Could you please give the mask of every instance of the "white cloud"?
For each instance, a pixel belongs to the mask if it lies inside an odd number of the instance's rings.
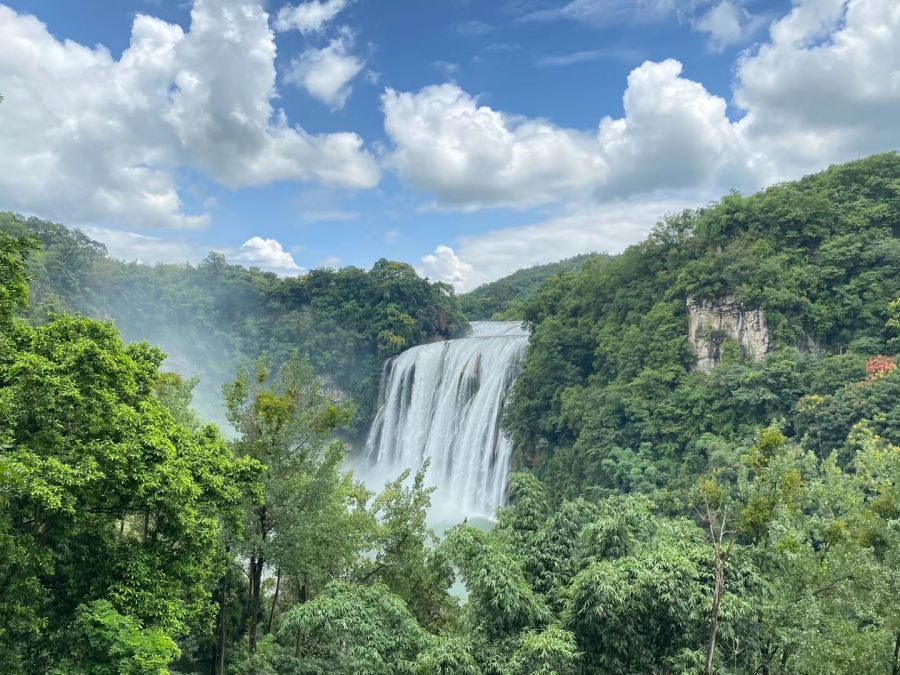
[[[722,0],[693,22],[693,28],[698,31],[709,34],[711,50],[719,52],[730,46],[744,41],[748,35],[754,32],[761,26],[758,17],[754,17],[744,8],[731,0]]]
[[[646,62],[630,74],[624,100],[625,118],[604,118],[594,134],[558,127],[545,120],[519,118],[485,106],[454,84],[427,87],[416,93],[402,93],[388,89],[382,98],[386,130],[394,146],[389,162],[409,184],[435,194],[440,206],[467,209],[500,206],[529,207],[537,204],[584,198],[591,194],[619,198],[635,194],[719,186],[739,188],[754,185],[757,160],[726,116],[726,101],[707,92],[700,84],[681,77],[681,64],[672,59],[660,63]]]
[[[466,292],[484,283],[495,280],[522,268],[552,262],[583,253],[596,252],[617,253],[646,236],[654,225],[666,215],[696,205],[688,200],[660,199],[631,202],[611,202],[603,204],[582,204],[561,215],[539,222],[461,238],[455,248],[440,245],[435,253],[422,259],[421,272],[454,285],[458,292]]]
[[[416,93],[405,93],[387,89],[382,98],[386,131],[395,145],[389,161],[406,181],[417,187],[434,193],[442,205],[469,208],[484,206],[528,206],[554,200],[572,193],[586,190],[607,170],[590,135],[559,128],[544,120],[520,120],[482,105],[454,83],[427,87]]]
[[[645,196],[709,196],[735,189],[750,191],[777,180],[791,179],[833,163],[900,147],[900,3],[894,0],[799,0],[790,14],[772,24],[768,41],[738,59],[733,100],[744,116],[736,122],[729,116],[727,102],[684,75],[679,61],[645,62],[630,73],[623,99],[624,117],[601,119],[595,132],[562,128],[545,120],[523,118],[488,107],[454,84],[427,87],[415,93],[387,90],[382,98],[386,131],[393,144],[388,162],[408,184],[434,194],[439,206],[463,209],[578,201],[592,195],[600,201]]]
[[[305,34],[321,32],[327,24],[349,5],[348,0],[312,0],[295,6],[285,5],[279,11],[274,22],[275,29],[281,32],[296,29]]]
[[[209,224],[208,213],[188,213],[180,195],[177,171],[188,167],[232,188],[281,180],[310,180],[349,187],[370,187],[378,181],[378,170],[356,133],[311,134],[289,124],[283,112],[275,109],[275,42],[259,0],[195,0],[190,30],[142,14],[135,17],[129,46],[117,60],[102,46],[90,48],[71,41],[58,41],[39,20],[0,5],[0,88],[8,98],[0,110],[0,154],[5,160],[0,179],[0,196],[5,206],[76,224],[110,224],[141,229],[150,227],[195,228]]]
[[[274,239],[267,239],[255,236],[248,240],[235,252],[225,254],[231,262],[250,267],[257,267],[263,270],[277,273],[281,275],[295,275],[303,273],[304,269],[297,265],[292,255],[283,249],[281,243]]]
[[[417,269],[420,275],[427,277],[433,280],[444,282],[452,285],[458,290],[467,289],[475,275],[472,265],[461,260],[450,246],[439,245],[433,253],[422,257],[421,264]]]
[[[352,91],[351,81],[360,73],[364,66],[364,62],[351,53],[352,45],[352,36],[345,34],[333,40],[324,48],[310,48],[292,61],[284,78],[286,82],[295,84],[305,90],[312,97],[328,105],[334,110],[343,108]]]
[[[605,117],[599,126],[599,142],[604,160],[610,168],[607,179],[597,186],[598,193],[605,197],[621,197],[634,194],[681,190],[700,191],[755,187],[760,183],[761,160],[727,117],[727,101],[709,93],[701,84],[682,77],[682,64],[670,59],[660,63],[646,62],[629,74],[624,100],[625,117],[616,119]]]
[[[756,51],[745,55],[738,63],[735,101],[748,113],[741,123],[741,132],[775,161],[782,176],[791,177],[827,164],[900,147],[900,4],[894,0],[804,0],[796,2],[792,12],[772,25],[769,40]]]

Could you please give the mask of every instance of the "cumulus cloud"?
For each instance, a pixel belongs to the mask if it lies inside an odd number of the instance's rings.
[[[389,162],[408,184],[434,194],[440,206],[463,209],[576,201],[590,197],[606,200],[638,196],[720,194],[731,189],[750,191],[777,180],[794,178],[833,163],[900,146],[900,5],[894,0],[798,0],[789,14],[771,25],[769,41],[739,57],[733,94],[739,120],[729,115],[727,102],[684,74],[679,61],[645,62],[630,73],[623,98],[624,116],[602,118],[594,131],[566,129],[540,119],[527,119],[486,106],[455,84],[429,86],[417,92],[386,91],[382,100],[387,134],[392,143]]]
[[[900,4],[893,0],[799,0],[788,15],[772,24],[769,39],[754,52],[746,54],[738,63],[735,102],[748,113],[741,123],[741,131],[776,162],[782,174],[788,177],[835,162],[900,147]]]
[[[297,265],[292,255],[283,249],[282,244],[276,240],[254,236],[248,240],[234,253],[225,253],[231,262],[250,267],[257,267],[263,270],[274,272],[281,275],[295,275],[303,273],[304,269]]]
[[[292,83],[305,90],[309,95],[336,110],[344,107],[352,91],[351,82],[361,71],[365,65],[363,61],[351,53],[352,45],[352,36],[347,33],[333,40],[325,48],[311,48],[305,51],[298,57],[292,60],[284,78],[286,82]]]
[[[389,161],[408,183],[435,194],[442,205],[470,208],[485,206],[531,206],[585,190],[606,173],[606,166],[597,152],[596,141],[590,135],[557,127],[547,121],[519,119],[482,105],[454,83],[427,87],[416,93],[398,92],[388,88],[382,98],[386,132],[395,145]]]
[[[663,190],[693,189],[711,184],[739,187],[754,184],[755,158],[726,116],[726,101],[709,93],[702,85],[681,77],[682,65],[675,60],[658,63],[646,62],[631,73],[624,98],[625,116],[618,119],[604,118],[595,133],[562,128],[545,120],[520,118],[484,106],[454,83],[427,87],[416,93],[401,93],[388,89],[383,96],[386,132],[395,145],[389,161],[408,183],[435,194],[440,205],[465,209],[500,206],[526,207],[596,194],[615,198]]]
[[[583,253],[594,252],[617,253],[646,236],[654,225],[666,215],[696,205],[690,201],[674,199],[655,199],[632,202],[624,201],[594,205],[583,204],[555,217],[529,224],[461,238],[455,247],[439,246],[435,253],[424,257],[420,265],[420,272],[435,279],[452,283],[458,292],[466,292],[483,283],[495,280],[522,268],[552,262]]]
[[[349,0],[313,0],[295,5],[286,5],[281,8],[275,18],[274,27],[279,31],[298,30],[305,34],[321,32],[335,17],[347,7]]]
[[[461,260],[450,246],[439,245],[433,253],[422,257],[421,263],[417,269],[420,275],[453,285],[459,291],[468,290],[475,276],[475,271],[472,265]]]
[[[732,45],[745,41],[747,37],[761,27],[761,18],[753,16],[743,7],[730,0],[722,0],[693,22],[694,29],[709,35],[709,45],[712,50],[719,52]]]
[[[671,59],[658,63],[646,62],[629,74],[624,99],[625,116],[621,118],[604,117],[599,126],[599,143],[604,160],[611,168],[606,180],[596,186],[599,195],[618,197],[634,194],[689,189],[693,191],[755,187],[759,181],[762,161],[728,118],[726,100],[709,93],[700,83],[682,77],[682,63]]]
[[[102,45],[91,49],[72,41],[58,41],[39,20],[0,5],[0,84],[8,98],[0,110],[0,154],[6,163],[0,177],[0,198],[7,207],[74,223],[114,224],[132,228],[198,228],[210,223],[206,212],[188,213],[179,193],[178,169],[191,168],[224,185],[235,188],[281,180],[306,180],[351,187],[372,187],[379,179],[378,168],[354,133],[312,134],[289,124],[284,113],[275,109],[275,42],[259,0],[195,0],[192,11],[190,31],[146,15],[135,16],[129,46],[117,60]]]

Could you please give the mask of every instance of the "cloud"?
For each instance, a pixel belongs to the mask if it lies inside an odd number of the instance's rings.
[[[463,261],[457,256],[451,247],[444,245],[439,245],[432,254],[428,254],[421,259],[421,264],[417,270],[419,274],[434,280],[450,284],[459,290],[467,289],[475,275],[474,268],[470,264]]]
[[[584,198],[594,193],[603,198],[708,187],[741,188],[757,184],[757,160],[726,115],[726,101],[707,92],[700,84],[681,77],[682,65],[671,59],[660,63],[646,62],[631,72],[624,98],[625,117],[603,119],[594,133],[562,128],[545,120],[520,118],[486,106],[454,84],[427,87],[416,93],[402,93],[388,89],[382,98],[387,133],[394,145],[389,161],[407,183],[436,195],[439,206],[464,209],[505,206],[519,207]]]
[[[275,42],[259,0],[195,0],[189,31],[141,13],[134,18],[129,46],[117,60],[102,46],[90,48],[72,41],[58,41],[39,20],[0,5],[0,85],[7,99],[0,110],[0,154],[4,159],[4,171],[0,175],[0,197],[6,207],[78,224],[115,225],[127,228],[201,228],[210,223],[208,213],[188,210],[179,191],[178,172],[189,168],[233,189],[280,180],[309,181],[352,187],[371,187],[377,183],[380,173],[359,136],[352,133],[312,134],[290,125],[283,111],[275,109]]]
[[[275,29],[280,32],[292,30],[298,30],[305,34],[321,32],[336,16],[346,8],[349,3],[349,0],[312,0],[294,6],[286,5],[281,8],[276,16],[274,23]]]
[[[611,202],[603,204],[581,204],[566,212],[546,220],[517,227],[501,229],[481,235],[462,237],[455,248],[441,245],[435,253],[422,259],[421,271],[436,279],[452,283],[458,292],[467,292],[482,284],[498,279],[519,269],[555,261],[583,253],[596,252],[617,253],[646,236],[654,225],[666,215],[697,205],[691,201],[674,199]]]
[[[694,30],[709,34],[709,46],[713,51],[720,52],[732,45],[746,41],[748,37],[762,27],[764,21],[763,17],[755,17],[742,7],[731,0],[722,0],[692,23]]]
[[[645,62],[630,72],[623,97],[624,116],[601,118],[595,130],[566,129],[546,120],[525,118],[487,106],[455,84],[425,87],[417,92],[386,91],[382,98],[386,131],[391,143],[387,161],[407,184],[435,195],[438,206],[466,210],[493,207],[520,207],[585,200],[591,196],[600,201],[664,196],[704,198],[731,190],[752,191],[775,181],[795,178],[831,164],[900,146],[900,4],[893,0],[799,0],[789,14],[771,25],[769,40],[738,58],[733,95],[739,119],[731,119],[726,100],[685,75],[679,61]]]
[[[637,61],[640,57],[640,52],[634,49],[624,48],[585,50],[565,54],[549,55],[538,58],[534,64],[541,67],[553,67],[566,66],[595,61],[610,59],[628,61]]]
[[[274,239],[267,239],[255,236],[248,240],[235,252],[226,255],[231,262],[250,267],[257,267],[265,271],[270,271],[284,276],[301,274],[306,271],[297,265],[292,255],[283,249],[281,243]]]
[[[769,40],[753,52],[745,54],[738,62],[735,101],[747,114],[741,122],[741,132],[774,160],[783,176],[791,177],[827,164],[900,147],[900,4],[893,0],[805,0],[797,2],[789,14],[771,25]]]
[[[312,97],[328,105],[334,110],[343,108],[352,91],[351,81],[360,73],[364,66],[364,62],[351,53],[352,45],[352,35],[346,34],[333,40],[325,47],[320,49],[314,48],[308,49],[292,61],[285,76],[285,82],[292,83],[303,89]]]
[[[482,105],[454,83],[425,87],[415,94],[387,89],[382,98],[386,131],[394,146],[388,161],[409,184],[435,194],[441,205],[462,208],[477,208],[483,206],[529,206],[554,200],[574,192],[585,191],[606,169],[590,136],[557,127],[543,120],[520,120]]]

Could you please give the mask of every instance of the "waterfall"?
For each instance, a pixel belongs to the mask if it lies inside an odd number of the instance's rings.
[[[518,371],[519,359],[528,341],[528,335],[519,322],[485,322],[472,322],[472,334],[467,337],[413,347],[385,363],[381,384],[380,405],[367,439],[362,470],[370,483],[395,477],[404,469],[418,470],[426,458],[431,459],[426,481],[437,488],[432,497],[432,519],[459,520],[469,516],[492,517],[504,499],[511,462],[512,444],[500,427],[500,419],[507,394]]]

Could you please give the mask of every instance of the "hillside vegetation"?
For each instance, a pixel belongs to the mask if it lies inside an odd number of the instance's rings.
[[[659,224],[645,241],[612,258],[590,259],[578,273],[551,278],[525,306],[525,318],[534,331],[522,372],[515,386],[506,421],[527,465],[535,467],[557,496],[678,489],[714,464],[730,462],[761,426],[776,421],[786,434],[824,459],[843,444],[853,425],[864,418],[894,443],[900,442],[900,372],[864,386],[867,358],[897,353],[896,304],[890,305],[900,294],[900,154],[889,153],[844,165],[746,197],[733,193],[714,205],[674,216]],[[775,350],[760,364],[747,360],[737,344],[723,344],[723,362],[712,373],[692,372],[695,357],[688,336],[687,299],[715,301],[729,296],[744,308],[761,308],[768,320]]]
[[[354,429],[363,432],[374,410],[383,360],[419,343],[463,333],[468,325],[449,286],[421,280],[410,265],[380,259],[369,271],[347,266],[340,270],[314,270],[302,277],[282,278],[274,274],[227,263],[223,255],[212,253],[198,266],[126,263],[107,257],[105,247],[75,230],[42,220],[0,212],[0,230],[14,236],[38,238],[41,247],[29,257],[29,274],[32,291],[30,316],[39,322],[55,311],[73,311],[102,320],[113,319],[127,341],[145,340],[161,347],[169,356],[165,366],[187,377],[199,377],[197,389],[199,407],[204,416],[224,423],[220,393],[221,385],[232,378],[239,363],[266,354],[276,365],[284,361],[295,348],[302,351],[331,386],[351,396],[359,409]]]
[[[579,269],[589,260],[598,256],[598,254],[584,254],[560,261],[519,270],[496,281],[484,284],[460,297],[462,308],[469,320],[513,320],[523,318],[525,304],[540,288],[549,277],[568,272],[573,272]]]

